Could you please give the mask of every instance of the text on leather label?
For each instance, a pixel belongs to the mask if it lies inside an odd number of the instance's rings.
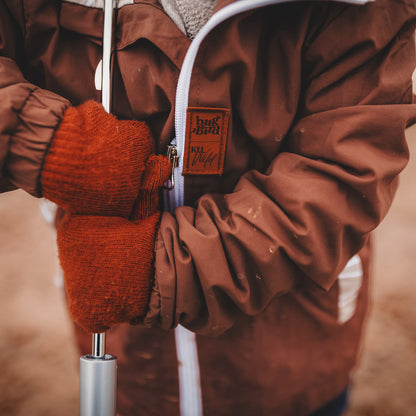
[[[223,172],[230,110],[226,109],[212,108],[195,108],[191,107],[187,109],[187,118],[183,175],[221,175]]]

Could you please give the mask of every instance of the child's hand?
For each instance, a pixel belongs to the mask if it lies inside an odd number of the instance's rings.
[[[85,216],[68,214],[59,227],[57,238],[60,262],[64,272],[69,311],[76,323],[86,331],[93,333],[106,331],[117,323],[137,321],[146,313],[153,277],[154,242],[160,213],[156,213],[134,223],[119,217]]]
[[[71,213],[80,214],[108,215],[129,218],[140,189],[147,159],[154,156],[153,143],[149,128],[144,122],[132,121],[120,121],[106,112],[101,105],[93,101],[89,101],[78,107],[70,107],[66,112],[60,126],[57,131],[45,159],[41,179],[43,196]],[[153,163],[161,165],[160,169],[168,169],[169,162],[166,157],[157,156]]]

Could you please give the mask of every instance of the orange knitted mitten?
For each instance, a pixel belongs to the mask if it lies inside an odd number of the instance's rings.
[[[159,157],[152,155],[146,162],[139,196],[134,213],[135,221],[129,221],[125,218],[68,214],[59,226],[57,238],[60,261],[64,272],[69,310],[74,320],[88,332],[102,332],[110,328],[116,323],[136,321],[146,313],[153,277],[154,242],[160,217],[158,209],[159,189],[170,173],[170,164],[159,164]]]
[[[91,101],[76,108],[69,108],[66,112],[48,153],[45,157],[41,180],[44,196],[69,212],[59,226],[57,240],[61,265],[64,271],[69,310],[74,320],[88,332],[103,332],[117,323],[135,321],[146,313],[153,275],[154,242],[160,216],[158,205],[160,188],[170,174],[171,166],[168,158],[154,155],[151,134],[145,123],[133,121],[119,121],[113,116],[105,112],[101,105]]]
[[[152,137],[145,122],[129,121],[121,121],[106,112],[101,105],[93,101],[89,101],[79,106],[67,109],[45,158],[41,178],[43,196],[72,213],[121,216],[128,219],[138,194],[146,162],[150,156],[154,154]],[[169,165],[167,157],[157,156],[158,162],[165,167]]]
[[[68,215],[63,221],[58,229],[58,244],[60,261],[64,272],[69,311],[75,322],[87,332],[104,332],[117,323],[130,322],[145,315],[147,308],[153,274],[153,252],[156,229],[160,214],[156,213],[138,222],[132,222],[119,217]]]

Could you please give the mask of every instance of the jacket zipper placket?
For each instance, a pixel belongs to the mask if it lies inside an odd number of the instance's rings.
[[[171,144],[176,150],[176,159],[177,165],[173,172],[172,179],[176,185],[172,188],[166,196],[169,201],[170,211],[184,204],[184,177],[180,174],[183,170],[183,157],[185,141],[186,125],[186,118],[192,72],[197,54],[200,46],[207,35],[217,26],[227,20],[241,13],[280,3],[294,3],[304,0],[239,0],[221,9],[213,15],[197,34],[188,49],[181,69],[176,91],[175,110],[175,132],[176,136]],[[374,0],[328,0],[335,2],[355,4],[360,5]]]
[[[172,164],[172,174],[164,194],[165,210],[173,214],[176,207],[184,206],[184,177],[181,173],[183,169],[183,159],[186,131],[186,121],[190,86],[193,68],[200,46],[208,34],[221,23],[239,14],[264,7],[284,3],[295,3],[303,0],[239,0],[224,7],[213,15],[197,34],[188,49],[181,69],[176,91],[175,112],[175,132],[176,136],[172,141],[168,149],[168,153]],[[178,362],[180,397],[180,406],[181,416],[202,416],[202,399],[198,358],[195,334],[179,325],[175,331],[175,336]],[[331,1],[361,5],[373,0],[328,0]]]

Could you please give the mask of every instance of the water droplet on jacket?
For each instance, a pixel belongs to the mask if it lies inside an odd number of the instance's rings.
[[[142,352],[138,354],[140,357],[146,360],[149,360],[153,358],[153,355],[150,353],[146,352]]]

